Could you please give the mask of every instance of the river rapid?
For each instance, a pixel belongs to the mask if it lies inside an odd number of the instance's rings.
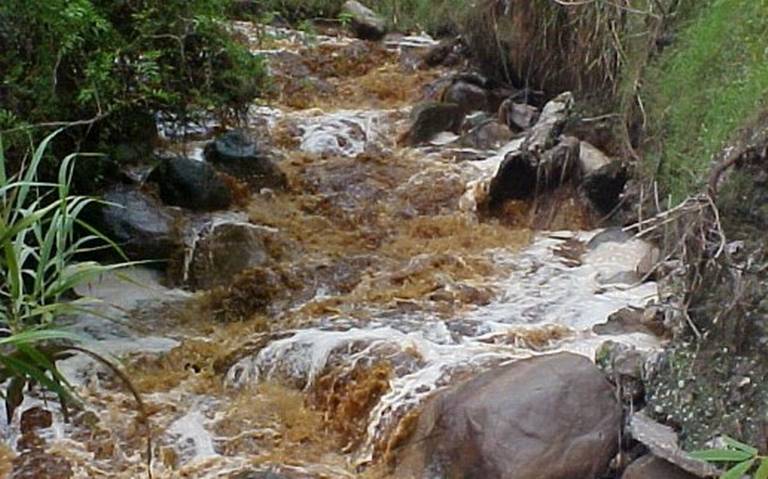
[[[407,433],[423,402],[435,391],[506,362],[556,351],[570,351],[593,358],[596,349],[609,338],[645,349],[659,348],[660,339],[641,332],[598,336],[592,328],[623,307],[642,308],[658,296],[657,284],[639,281],[635,271],[648,255],[651,247],[640,240],[596,229],[579,197],[559,198],[544,220],[535,205],[520,201],[503,220],[483,218],[477,211],[477,195],[491,179],[506,153],[520,146],[520,137],[497,149],[481,150],[457,145],[455,134],[440,134],[429,146],[399,147],[395,139],[409,126],[409,110],[424,94],[425,88],[448,70],[411,68],[408,60],[435,43],[427,37],[397,37],[377,47],[351,38],[274,30],[266,40],[261,30],[245,22],[234,26],[269,62],[311,62],[313,76],[299,68],[275,71],[277,94],[248,111],[248,127],[271,138],[291,187],[285,192],[262,190],[243,200],[238,208],[201,219],[199,223],[245,223],[268,232],[279,250],[268,266],[280,279],[280,290],[268,308],[236,321],[225,321],[227,303],[215,300],[225,290],[195,291],[171,284],[156,269],[134,268],[118,276],[79,286],[78,293],[100,299],[103,315],[72,317],[70,326],[85,337],[88,347],[117,358],[142,395],[148,412],[152,443],[152,478],[249,478],[268,470],[299,478],[388,477],[386,461]],[[66,423],[51,400],[44,406],[54,411],[54,425],[40,432],[47,452],[67,458],[76,478],[147,478],[146,431],[129,390],[106,369],[81,354],[60,363],[63,372],[76,387],[86,406]],[[193,137],[178,137],[178,130],[165,126],[165,147],[199,159],[214,123],[200,126]],[[14,448],[21,437],[17,421],[8,427],[2,418],[3,441]],[[40,395],[27,398],[17,413],[46,402]],[[191,233],[186,269],[203,226]]]

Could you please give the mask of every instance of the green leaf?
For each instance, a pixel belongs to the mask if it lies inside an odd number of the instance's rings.
[[[700,450],[689,453],[691,457],[709,462],[739,462],[751,459],[753,455],[743,451],[723,449],[709,449],[705,450]]]
[[[760,465],[755,474],[753,479],[768,479],[768,458],[762,457],[760,460]]]
[[[754,463],[756,459],[752,459],[747,461],[742,462],[736,465],[724,473],[721,477],[721,479],[739,479],[750,470]]]
[[[730,448],[746,452],[754,456],[758,455],[758,450],[753,447],[736,440],[727,435],[723,435],[722,439],[726,444]]]

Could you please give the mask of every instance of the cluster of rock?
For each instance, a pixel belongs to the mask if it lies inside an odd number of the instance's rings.
[[[545,479],[603,478],[608,470],[622,470],[621,479],[687,479],[717,477],[718,468],[689,456],[678,446],[676,434],[669,428],[653,421],[641,412],[635,412],[628,406],[642,404],[642,391],[627,386],[633,381],[640,383],[648,354],[617,343],[607,343],[598,355],[598,366],[585,357],[569,353],[542,355],[501,366],[437,393],[423,406],[413,433],[407,441],[398,447],[393,459],[396,477],[420,479],[430,477],[481,477],[491,479],[525,479],[533,477]],[[626,389],[635,393],[627,396],[616,395]]]
[[[268,232],[244,221],[216,221],[212,215],[215,211],[228,209],[234,205],[236,195],[232,188],[239,185],[247,191],[260,191],[265,188],[282,190],[288,186],[286,176],[277,165],[268,149],[260,145],[244,131],[234,130],[221,135],[206,146],[203,160],[180,156],[162,156],[143,182],[136,184],[118,184],[111,187],[103,194],[104,203],[89,213],[89,222],[121,247],[122,251],[132,260],[154,260],[164,268],[168,261],[182,261],[187,249],[192,248],[186,278],[194,288],[207,288],[223,284],[226,280],[244,269],[262,264]],[[211,241],[217,237],[222,241]]]
[[[398,139],[401,144],[413,147],[428,144],[441,132],[450,132],[461,136],[455,141],[459,146],[492,151],[517,142],[505,156],[489,185],[486,201],[492,211],[508,200],[528,199],[566,184],[576,184],[583,195],[600,215],[606,215],[616,208],[629,177],[627,164],[623,161],[610,157],[592,144],[566,132],[567,125],[572,122],[573,94],[566,92],[552,99],[541,108],[536,106],[542,102],[541,94],[525,90],[519,91],[497,84],[477,74],[464,73],[440,79],[427,89],[426,96],[429,100],[412,108],[410,128]]]

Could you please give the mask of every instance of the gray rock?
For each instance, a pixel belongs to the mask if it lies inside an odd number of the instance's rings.
[[[499,148],[510,141],[512,137],[512,133],[507,126],[494,120],[484,122],[473,128],[461,138],[460,143],[464,146],[484,150],[494,150]]]
[[[205,149],[205,158],[220,170],[246,182],[254,189],[268,188],[281,189],[287,186],[287,177],[274,162],[270,153],[258,145],[255,139],[242,130],[234,130],[224,134],[207,145]]]
[[[579,169],[582,176],[586,176],[596,172],[613,161],[613,160],[600,150],[591,144],[585,141],[581,141],[579,159]]]
[[[572,109],[574,101],[572,93],[566,92],[561,94],[546,104],[536,124],[532,127],[523,144],[522,148],[533,153],[541,153],[555,146],[555,144],[563,129]]]
[[[228,208],[232,201],[232,193],[215,169],[208,163],[183,157],[162,158],[160,163],[149,176],[149,181],[157,182],[161,199],[167,204],[195,210],[205,211]]]
[[[652,454],[673,464],[697,477],[705,478],[719,476],[719,471],[715,466],[690,456],[679,446],[677,435],[671,427],[660,424],[649,417],[641,410],[630,417],[628,432],[633,438],[647,447]]]
[[[342,14],[346,14],[350,16],[351,20],[350,26],[355,35],[362,39],[371,40],[380,40],[386,35],[386,22],[372,10],[358,2],[353,0],[348,0],[342,7]]]
[[[566,136],[557,145],[539,155],[526,150],[519,150],[509,153],[502,162],[489,187],[489,204],[493,208],[510,199],[527,199],[532,197],[536,194],[559,186],[571,178],[578,155],[579,141]]]
[[[460,61],[460,57],[458,51],[462,43],[461,37],[442,39],[438,44],[428,49],[422,56],[423,64],[429,67],[436,67],[441,65],[448,66],[454,65]]]
[[[424,408],[414,434],[402,450],[395,473],[398,478],[457,477],[493,479],[594,479],[604,472],[616,452],[621,420],[621,410],[614,397],[612,388],[602,373],[586,358],[567,352],[519,361],[497,368],[436,395]]]
[[[465,114],[475,111],[487,111],[489,107],[489,102],[488,93],[485,88],[476,84],[467,81],[459,80],[448,86],[444,92],[442,102],[457,104]]]
[[[213,224],[208,232],[194,244],[189,267],[189,285],[195,289],[208,289],[218,286],[229,285],[237,274],[252,268],[266,265],[272,258],[274,254],[280,252],[280,243],[276,233],[267,228],[245,223],[225,223]]]
[[[432,138],[439,133],[445,131],[451,131],[458,134],[462,124],[466,115],[460,106],[452,103],[442,103],[430,102],[420,104],[414,107],[411,114],[412,120],[412,124],[408,131],[399,139],[399,143],[405,145],[414,146],[428,142]]]
[[[621,477],[623,479],[695,479],[699,477],[689,473],[664,460],[650,455],[646,455],[631,463],[624,472]]]
[[[515,102],[513,98],[508,98],[501,103],[498,114],[500,121],[516,131],[526,130],[534,125],[539,116],[539,112],[537,108],[527,104]]]
[[[139,190],[119,185],[106,193],[103,198],[107,205],[100,206],[91,222],[97,229],[119,245],[131,260],[163,260],[171,258],[182,246],[182,242],[178,234],[180,218],[153,197]]]
[[[602,244],[609,243],[623,243],[631,240],[635,237],[620,227],[610,227],[612,228],[607,228],[594,236],[587,244],[587,249],[594,250]]]

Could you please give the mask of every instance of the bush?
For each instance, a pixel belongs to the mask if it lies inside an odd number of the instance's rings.
[[[184,117],[193,111],[214,110],[220,113],[240,112],[258,93],[266,76],[261,61],[232,39],[222,21],[228,2],[219,0],[14,0],[4,0],[0,5],[0,97],[0,131],[29,124],[96,119],[108,119],[95,129],[81,129],[75,134],[110,146],[136,116],[165,112]]]
[[[75,299],[69,297],[76,285],[95,279],[101,274],[126,266],[122,264],[106,266],[93,262],[76,262],[76,257],[97,247],[109,246],[109,241],[80,220],[79,215],[92,199],[70,194],[69,188],[76,155],[69,155],[61,163],[57,184],[39,181],[38,171],[55,132],[44,139],[16,174],[9,176],[0,136],[0,383],[4,389],[0,394],[5,400],[9,423],[12,418],[14,409],[21,404],[26,386],[38,385],[57,394],[62,404],[74,398],[71,388],[56,366],[56,361],[67,356],[70,350],[81,351],[106,364],[125,380],[109,361],[94,353],[76,345],[77,337],[61,328],[59,321],[62,316],[78,312],[92,312],[93,304],[85,298]],[[76,237],[75,227],[83,228],[90,233]]]

